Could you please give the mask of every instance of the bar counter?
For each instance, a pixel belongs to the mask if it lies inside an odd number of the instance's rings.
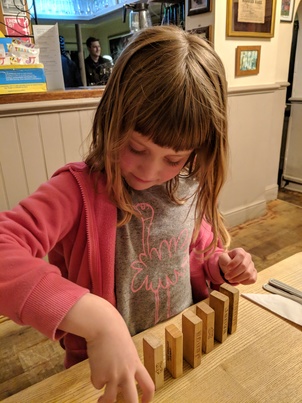
[[[91,98],[99,98],[102,96],[105,86],[99,86],[97,87],[87,87],[63,90],[42,92],[24,93],[14,94],[0,95],[0,105],[7,104],[28,102],[49,101],[74,99]]]
[[[193,370],[184,360],[184,374],[175,380],[165,369],[165,381],[163,386],[156,391],[153,402],[178,403],[222,403],[226,402],[239,403],[301,403],[302,385],[301,379],[302,369],[302,328],[280,317],[240,296],[239,304],[238,327],[236,332],[231,335],[222,343],[215,342],[214,350],[207,354],[202,355],[201,364]],[[3,403],[29,402],[33,403],[84,402],[96,402],[101,392],[94,389],[90,382],[90,375],[88,362],[84,361],[4,400]],[[238,287],[240,292],[251,293],[266,293],[261,286],[273,277],[294,287],[302,290],[302,253],[298,253],[260,272],[256,284]],[[165,327],[172,323],[181,328],[181,313],[166,322],[157,325],[133,337],[139,355],[142,360],[142,340],[145,335],[152,334],[164,340]],[[124,401],[119,397],[118,402]],[[188,309],[195,310],[193,306]]]

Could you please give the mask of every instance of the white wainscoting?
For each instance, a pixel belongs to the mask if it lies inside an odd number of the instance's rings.
[[[59,168],[68,162],[83,160],[88,144],[85,140],[90,133],[94,113],[99,100],[92,98],[67,100],[8,105],[0,105],[0,210],[12,208],[20,200],[34,191],[41,183],[45,181]],[[277,183],[278,169],[285,101],[286,83],[272,85],[229,89],[229,119],[230,163],[229,176],[220,196],[220,206],[229,227],[239,224],[262,215],[266,212],[266,202],[276,198],[278,189]]]
[[[1,105],[0,118],[0,210],[4,210],[12,207],[35,190],[40,184],[44,182],[59,168],[68,162],[79,161],[83,159],[88,147],[87,139],[91,130],[94,113],[99,100],[94,98],[83,99],[41,102],[21,104]]]

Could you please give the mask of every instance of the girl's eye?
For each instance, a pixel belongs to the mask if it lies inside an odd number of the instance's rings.
[[[144,150],[138,150],[129,145],[129,148],[130,152],[134,153],[135,154],[143,154],[144,152]]]
[[[167,163],[171,166],[177,166],[181,164],[181,160],[179,161],[173,161],[167,160]]]

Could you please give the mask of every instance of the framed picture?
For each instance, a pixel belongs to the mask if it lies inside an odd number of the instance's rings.
[[[261,46],[238,46],[236,49],[236,56],[235,73],[235,77],[253,75],[259,74],[260,58]]]
[[[30,37],[31,33],[30,28],[30,20],[25,16],[4,16],[5,28],[6,26],[6,32],[7,36],[12,37],[20,38],[21,39]]]
[[[227,11],[226,32],[227,36],[248,37],[263,37],[269,38],[274,36],[276,5],[277,0],[258,0],[252,2],[244,0],[227,0]]]
[[[208,26],[195,28],[191,30],[187,31],[193,34],[195,34],[208,41],[212,44],[213,44],[213,29],[212,25]]]
[[[22,16],[26,15],[27,9],[26,1],[22,0],[5,0],[2,2],[2,6],[3,14],[7,15],[11,15],[15,16],[17,15],[19,16],[24,15]]]
[[[281,16],[280,20],[284,22],[292,22],[293,18],[294,4],[294,0],[281,0]]]
[[[194,15],[202,13],[210,12],[211,10],[211,1],[213,0],[188,0],[188,16]]]

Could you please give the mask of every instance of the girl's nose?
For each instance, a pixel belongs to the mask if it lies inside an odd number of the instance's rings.
[[[157,179],[159,175],[160,171],[160,165],[156,159],[157,158],[152,158],[148,156],[144,160],[141,164],[140,169],[144,180],[149,181]]]

